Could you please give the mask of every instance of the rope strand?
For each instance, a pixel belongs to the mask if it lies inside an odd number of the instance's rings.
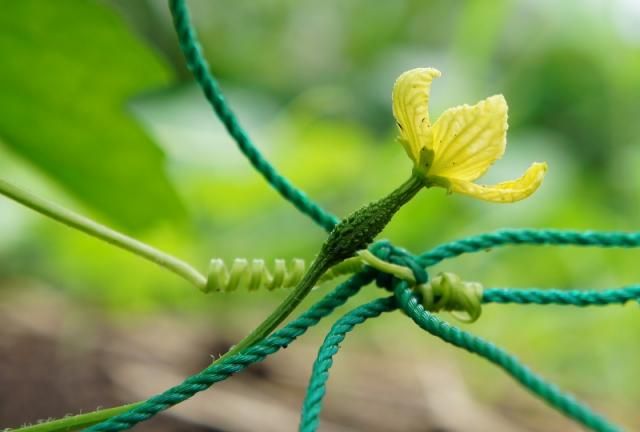
[[[567,246],[636,248],[640,246],[640,233],[636,232],[625,233],[621,232],[600,232],[588,231],[582,232],[566,230],[537,229],[504,229],[491,233],[486,233],[443,244],[419,256],[418,261],[425,267],[430,267],[446,259],[453,258],[468,253],[473,253],[507,245],[546,245]]]
[[[358,307],[340,318],[333,326],[325,338],[314,363],[311,376],[302,408],[299,428],[300,432],[314,432],[319,426],[319,418],[322,407],[322,402],[326,392],[326,386],[329,376],[329,371],[333,363],[333,358],[340,349],[340,345],[344,340],[347,334],[353,330],[355,326],[362,324],[369,319],[377,317],[384,313],[396,309],[394,296],[378,299]]]
[[[299,211],[308,216],[329,233],[340,220],[325,210],[313,201],[303,192],[292,184],[269,163],[255,146],[239,122],[233,111],[228,105],[217,82],[210,72],[208,64],[204,57],[186,5],[184,0],[170,0],[169,5],[179,43],[189,69],[202,89],[206,98],[231,137],[235,140],[241,152],[245,155],[252,165],[267,181],[274,188],[288,201],[292,203]]]
[[[634,285],[617,289],[611,289],[599,291],[594,291],[546,289],[527,289],[495,288],[485,289],[482,298],[482,303],[498,303],[505,304],[509,303],[547,305],[547,304],[568,305],[581,307],[592,306],[604,306],[614,304],[624,304],[630,301],[636,301],[640,303],[640,285]]]

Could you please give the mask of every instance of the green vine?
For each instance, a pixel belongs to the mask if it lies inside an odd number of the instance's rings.
[[[54,420],[43,422],[14,429],[6,429],[17,432],[50,432],[54,431],[59,432],[70,432],[80,430],[101,422],[107,419],[129,411],[139,406],[142,402],[128,404],[106,409],[102,409],[87,413],[70,416]]]
[[[125,250],[154,263],[181,277],[196,287],[203,290],[206,285],[206,278],[189,264],[179,259],[138,240],[116,231],[72,211],[19,188],[3,180],[0,180],[0,194],[5,196],[41,214],[110,244]]]

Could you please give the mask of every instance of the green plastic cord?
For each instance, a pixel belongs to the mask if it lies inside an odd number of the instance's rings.
[[[485,289],[482,296],[482,303],[498,303],[505,304],[509,303],[545,305],[551,304],[558,305],[565,305],[582,307],[591,306],[605,306],[615,304],[624,304],[630,301],[640,302],[640,285],[633,285],[617,289],[597,290],[570,290],[548,289],[531,289],[495,288]]]
[[[333,358],[338,352],[347,334],[353,330],[355,326],[359,325],[372,318],[379,317],[382,313],[396,310],[396,304],[394,296],[375,300],[360,306],[341,317],[332,327],[324,340],[314,363],[302,408],[299,428],[300,432],[309,432],[316,431],[319,425],[323,399],[326,393],[326,385],[329,375],[329,371],[333,364]]]
[[[189,12],[184,0],[170,0],[169,5],[179,43],[187,64],[204,93],[206,98],[230,135],[236,142],[240,150],[248,159],[253,166],[267,181],[277,191],[300,211],[308,216],[329,233],[340,220],[322,208],[280,174],[261,154],[240,124],[237,118],[227,103],[217,82],[210,72],[208,64],[204,57],[194,28],[192,24]]]
[[[298,285],[268,317],[246,337],[231,349],[225,356],[233,355],[261,340],[273,331],[297,306],[306,296],[325,272],[338,263],[353,256],[356,251],[366,248],[386,225],[399,208],[411,199],[425,184],[417,177],[412,175],[411,178],[388,196],[357,211],[341,222],[321,208],[279,174],[275,168],[264,159],[239,123],[235,115],[226,102],[217,82],[209,71],[209,67],[203,55],[184,0],[170,0],[169,5],[180,46],[189,67],[213,109],[241,150],[252,164],[281,195],[291,202],[302,212],[308,215],[330,233],[321,250]]]
[[[601,232],[587,231],[583,232],[568,230],[534,229],[503,229],[493,232],[472,236],[440,245],[418,257],[419,263],[425,267],[430,267],[446,259],[453,258],[463,254],[477,252],[508,245],[547,245],[564,246],[636,248],[640,246],[640,232]]]

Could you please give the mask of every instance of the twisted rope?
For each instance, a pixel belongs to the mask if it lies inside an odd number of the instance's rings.
[[[548,304],[567,305],[582,307],[589,306],[604,306],[614,304],[623,304],[634,300],[640,302],[640,286],[635,285],[618,289],[611,289],[600,291],[562,290],[552,289],[516,289],[494,288],[484,290],[482,298],[482,303],[500,303],[535,304],[544,305]]]
[[[255,169],[266,179],[268,183],[301,212],[307,215],[328,232],[338,223],[339,219],[325,210],[313,201],[303,192],[297,188],[278,172],[261,154],[240,124],[236,116],[227,103],[217,82],[211,74],[206,60],[203,55],[195,30],[192,24],[189,12],[184,0],[170,0],[169,5],[180,46],[189,69],[202,89],[206,98],[232,138],[234,139],[242,153],[246,156]]]
[[[371,272],[366,271],[358,274],[341,284],[331,293],[326,296],[298,318],[259,343],[240,353],[213,364],[199,373],[189,377],[182,383],[165,391],[147,400],[133,409],[84,430],[95,432],[114,432],[129,429],[138,423],[149,419],[160,412],[188,399],[197,393],[206,389],[215,383],[223,380],[256,362],[262,361],[265,357],[287,346],[326,316],[330,314],[338,307],[342,305],[373,279]]]
[[[530,229],[505,229],[491,233],[487,233],[469,237],[440,245],[418,257],[419,263],[425,267],[433,266],[443,260],[456,257],[466,253],[472,253],[507,245],[564,245],[598,247],[615,247],[628,248],[640,246],[640,233],[606,232],[597,232],[589,231],[583,232],[546,229],[542,230]]]
[[[319,418],[322,407],[322,401],[326,393],[326,385],[329,375],[329,371],[333,363],[333,358],[338,352],[347,334],[353,330],[355,326],[363,323],[368,319],[377,317],[384,313],[396,309],[396,300],[392,297],[378,299],[358,307],[342,317],[334,324],[324,340],[314,363],[312,372],[303,404],[299,428],[300,432],[311,432],[317,430],[319,423]]]

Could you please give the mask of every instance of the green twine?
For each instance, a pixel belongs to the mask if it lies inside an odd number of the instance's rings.
[[[275,189],[301,212],[307,215],[329,233],[340,220],[325,210],[313,201],[303,192],[292,184],[275,169],[261,154],[240,124],[237,118],[227,103],[217,82],[210,72],[207,62],[202,54],[201,48],[187,8],[184,0],[170,0],[169,5],[180,46],[189,69],[202,89],[206,98],[230,135],[236,142],[240,150],[248,159],[253,166],[266,180]]]
[[[504,229],[489,233],[482,234],[442,244],[416,258],[423,267],[430,267],[446,259],[453,258],[466,253],[473,253],[507,245],[546,245],[569,246],[600,247],[615,247],[630,248],[640,246],[640,233],[608,232],[595,232],[591,231],[581,232],[566,230],[536,229]]]
[[[516,289],[494,288],[484,290],[482,298],[482,303],[503,303],[532,304],[545,305],[549,304],[562,305],[568,305],[581,307],[592,306],[604,306],[614,304],[624,304],[630,301],[636,301],[640,303],[640,286],[634,285],[617,289],[611,289],[599,291],[589,290],[590,291],[574,290],[542,289]]]
[[[377,317],[382,314],[396,309],[396,300],[392,297],[378,299],[358,307],[342,317],[334,324],[325,338],[314,363],[305,398],[303,403],[299,428],[300,432],[312,432],[318,429],[323,397],[326,392],[326,385],[329,375],[329,371],[333,364],[333,358],[338,352],[347,334],[353,330],[355,326],[363,323],[368,319]]]
[[[302,413],[301,430],[310,431],[317,429],[322,400],[332,361],[347,333],[364,321],[399,307],[423,329],[449,343],[485,358],[502,368],[524,386],[554,407],[592,430],[601,431],[615,431],[619,429],[532,372],[514,357],[490,343],[442,321],[426,310],[406,283],[369,268],[357,274],[285,327],[240,353],[229,357],[188,378],[181,384],[138,404],[131,410],[87,429],[91,431],[118,431],[127,429],[184,400],[288,345],[375,278],[382,287],[394,286],[394,296],[377,300],[357,308],[337,321],[325,340],[315,363]],[[456,303],[442,298],[453,298],[459,290],[451,283],[432,284],[429,292],[424,290],[429,277],[424,269],[446,259],[503,245],[563,245],[613,247],[640,247],[640,233],[586,232],[523,229],[519,230],[506,230],[475,236],[441,245],[418,257],[411,256],[405,251],[387,244],[373,247],[379,258],[411,270],[415,279],[424,288],[418,291],[423,303],[431,309],[456,309],[448,305]],[[170,0],[169,4],[180,46],[188,66],[215,112],[244,155],[269,184],[301,212],[309,216],[327,231],[331,231],[340,220],[314,202],[279,173],[262,155],[252,142],[227,103],[204,58],[184,0]],[[482,303],[557,304],[583,306],[619,303],[640,299],[640,286],[633,286],[620,289],[591,292],[551,290],[522,290],[488,289],[482,293]],[[480,297],[477,291],[465,293],[464,301],[474,301]],[[468,312],[477,310],[473,307],[461,307]]]
[[[406,280],[396,281],[394,291],[398,304],[392,298],[380,299],[357,308],[337,321],[325,339],[316,357],[302,410],[300,431],[309,432],[317,430],[328,378],[333,359],[346,335],[357,325],[369,319],[399,307],[423,329],[449,343],[485,358],[500,367],[526,388],[559,411],[594,431],[612,432],[620,429],[584,405],[534,373],[513,356],[489,342],[446,323],[427,311],[420,300],[408,286]],[[523,243],[522,239],[540,238],[550,243],[560,240],[562,245],[572,242],[582,245],[594,245],[594,241],[603,241],[604,245],[630,247],[635,245],[628,239],[639,237],[634,234],[605,233],[539,232],[524,230],[477,236],[435,248],[436,253],[426,254],[433,262],[475,250],[479,246],[486,249],[486,243],[505,244],[510,242]],[[615,290],[598,292],[564,291],[490,289],[483,291],[482,302],[558,304],[572,304],[580,306],[620,303],[640,299],[640,287],[633,286]],[[398,258],[393,259],[393,252],[399,253],[403,260],[407,260],[407,253],[386,244],[373,246],[374,251],[397,262]],[[416,280],[424,282],[425,276],[414,272]],[[478,238],[487,240],[477,242]],[[389,283],[387,278],[382,284]],[[463,244],[464,250],[458,246]]]

